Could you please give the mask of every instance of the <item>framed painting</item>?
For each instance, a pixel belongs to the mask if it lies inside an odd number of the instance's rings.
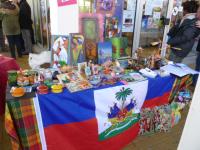
[[[112,44],[113,54],[113,59],[118,59],[123,57],[127,57],[128,55],[128,41],[127,37],[116,37],[108,39],[109,42],[110,40]]]
[[[71,63],[70,61],[71,65],[76,66],[77,66],[78,62],[79,63],[85,62],[85,48],[84,50],[85,39],[83,35],[78,33],[74,33],[70,34],[70,52],[71,58],[70,56]]]
[[[88,40],[92,40],[96,42],[103,41],[104,39],[103,35],[104,31],[104,16],[101,14],[96,14],[92,13],[92,14],[87,13],[83,13],[79,15],[80,19],[80,23],[79,28],[80,34],[81,32],[84,37],[86,41],[86,39]]]
[[[99,64],[103,64],[105,62],[110,60],[111,62],[112,60],[112,43],[110,42],[99,42],[98,45],[98,62]]]
[[[96,41],[100,40],[98,39],[99,35],[98,24],[98,19],[96,18],[83,18],[82,20],[83,34],[85,38],[91,40]]]
[[[70,49],[69,40],[69,36],[52,35],[52,40],[51,44],[52,42],[51,51],[52,49],[53,68],[57,68],[65,64],[69,64],[70,62],[70,54],[69,47]]]
[[[105,20],[105,30],[104,37],[106,38],[119,37],[120,35],[119,23],[119,19],[116,17],[106,17]]]
[[[95,63],[97,63],[97,46],[95,41],[89,40],[85,40],[85,49],[86,57],[87,61],[91,60]]]

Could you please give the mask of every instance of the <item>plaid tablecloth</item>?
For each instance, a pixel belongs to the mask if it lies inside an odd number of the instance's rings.
[[[29,99],[24,99],[7,101],[7,104],[5,118],[5,126],[6,130],[10,137],[12,144],[13,149],[15,150],[19,149],[28,150],[38,150],[42,149],[39,133],[38,128],[35,112],[33,101],[33,98]]]

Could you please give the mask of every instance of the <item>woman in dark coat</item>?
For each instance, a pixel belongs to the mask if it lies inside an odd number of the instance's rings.
[[[200,33],[200,29],[196,27],[196,23],[197,19],[195,15],[195,14],[197,11],[198,7],[198,3],[194,1],[188,1],[184,3],[183,2],[183,6],[184,16],[180,23],[179,23],[172,28],[168,33],[169,39],[167,43],[171,46],[171,50],[169,59],[172,61],[174,61],[176,63],[180,63],[188,54],[191,51],[195,41],[195,39]]]

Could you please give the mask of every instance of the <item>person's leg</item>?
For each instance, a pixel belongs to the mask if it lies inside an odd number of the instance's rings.
[[[183,58],[176,56],[172,51],[172,49],[169,56],[169,60],[174,62],[177,63],[181,63],[183,59]]]
[[[6,36],[7,38],[10,50],[11,56],[12,58],[16,59],[15,48],[15,39],[14,35],[8,35]]]
[[[15,44],[17,48],[18,57],[22,57],[22,49],[21,42],[20,33],[19,35],[15,35]]]
[[[25,51],[29,53],[32,52],[32,42],[31,37],[30,30],[22,30],[22,36],[24,41]]]

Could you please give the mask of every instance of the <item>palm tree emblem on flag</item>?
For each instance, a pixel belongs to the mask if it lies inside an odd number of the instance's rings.
[[[126,88],[122,87],[119,92],[115,93],[115,96],[116,100],[121,102],[121,108],[116,104],[118,103],[114,103],[114,106],[110,108],[110,112],[107,115],[109,121],[112,125],[111,127],[106,130],[102,133],[99,135],[100,140],[104,140],[108,138],[112,137],[118,134],[119,134],[127,129],[137,122],[139,119],[139,114],[135,114],[134,112],[134,108],[137,106],[136,99],[135,100],[134,96],[126,106],[125,103],[127,99],[127,97],[133,94],[133,90],[129,88]]]

